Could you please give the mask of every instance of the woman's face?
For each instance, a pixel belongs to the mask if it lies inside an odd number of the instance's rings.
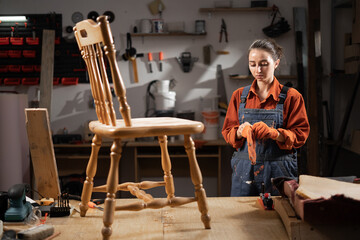
[[[272,83],[275,69],[278,67],[280,61],[279,59],[275,61],[273,59],[270,53],[262,49],[252,49],[249,53],[249,68],[254,78],[265,83]]]

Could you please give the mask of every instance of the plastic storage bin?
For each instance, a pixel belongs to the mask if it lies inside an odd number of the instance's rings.
[[[24,43],[23,39],[25,38],[21,37],[11,37],[10,39],[10,43],[13,45],[23,45],[23,41]]]
[[[29,45],[38,45],[39,43],[39,38],[38,37],[34,38],[30,37],[26,37],[26,43]]]
[[[22,78],[22,85],[35,85],[39,84],[39,78]]]

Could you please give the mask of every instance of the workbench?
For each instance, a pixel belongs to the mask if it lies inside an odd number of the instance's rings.
[[[137,212],[125,211],[116,211],[113,226],[113,233],[111,239],[188,239],[217,239],[222,240],[239,239],[243,240],[250,239],[264,239],[269,240],[273,239],[280,240],[289,238],[280,217],[276,211],[272,210],[263,210],[257,202],[258,197],[217,197],[213,198],[208,198],[209,210],[211,217],[211,230],[205,229],[200,219],[200,214],[196,202],[175,208],[168,207],[161,209],[148,209]],[[61,232],[59,236],[55,238],[56,240],[65,239],[87,240],[92,239],[101,239],[101,230],[103,225],[102,218],[102,211],[95,209],[89,209],[86,217],[82,218],[76,211],[71,217],[53,218],[48,218],[47,223],[55,226],[55,232]],[[140,200],[134,199],[117,199],[117,205],[134,202]],[[78,201],[73,201],[70,203],[78,208]]]

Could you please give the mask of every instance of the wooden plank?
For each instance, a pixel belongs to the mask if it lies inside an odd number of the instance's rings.
[[[282,198],[275,198],[274,201],[275,210],[280,216],[282,220],[290,240],[311,239],[327,240],[330,239],[357,239],[359,235],[360,231],[360,226],[352,225],[330,225],[326,224],[320,225],[316,225],[310,224],[304,221],[293,216],[293,211],[288,199]]]
[[[42,45],[41,69],[40,78],[40,101],[39,106],[42,108],[47,108],[50,116],[51,114],[51,106],[52,88],[53,84],[54,62],[55,38],[55,30],[47,30],[43,30]]]
[[[360,201],[360,184],[353,183],[340,181],[322,177],[318,177],[306,175],[300,175],[299,180],[299,186],[296,191],[296,193],[306,199],[316,199],[323,198],[328,199],[336,195],[343,195],[349,198]]]
[[[34,171],[35,179],[37,190],[42,196],[46,197],[50,197],[57,198],[60,193],[60,188],[59,184],[57,168],[52,140],[50,127],[48,113],[46,108],[41,108],[35,109],[25,108],[26,118],[26,124],[27,132],[29,143],[32,162]]]
[[[300,228],[301,220],[297,219],[296,215],[290,204],[288,200],[283,198],[275,198],[274,201],[274,207],[276,211],[280,216],[283,222],[285,228],[289,237],[289,239],[301,239],[300,234]]]

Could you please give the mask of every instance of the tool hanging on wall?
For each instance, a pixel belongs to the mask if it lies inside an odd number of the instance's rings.
[[[229,51],[220,50],[216,51],[214,49],[212,45],[208,44],[203,47],[203,52],[204,64],[209,65],[210,65],[211,59],[211,50],[212,50],[218,55],[225,55],[229,54]]]
[[[129,33],[127,33],[127,47],[124,54],[122,56],[123,60],[127,61],[128,59],[132,64],[132,65],[134,76],[134,82],[137,83],[138,83],[138,76],[137,69],[136,56],[137,58],[136,50],[132,45],[131,34]]]
[[[92,20],[96,21],[97,17],[99,16],[98,12],[94,11],[90,11],[87,16],[88,19],[92,19]]]
[[[165,7],[164,3],[160,0],[155,0],[151,2],[148,6],[151,13],[153,15],[161,14],[161,13],[165,8]]]
[[[191,53],[189,52],[183,52],[181,55],[181,57],[177,57],[177,59],[182,68],[183,71],[186,72],[190,72],[193,66],[194,62],[198,61],[198,58],[196,57],[191,57]]]
[[[223,74],[222,67],[219,63],[217,66],[216,72],[217,88],[217,92],[219,97],[218,101],[218,105],[219,111],[221,116],[226,116],[226,114],[228,106],[226,91],[224,78]]]
[[[106,11],[102,14],[108,16],[108,20],[110,24],[111,23],[113,22],[115,18],[115,14],[111,11]]]
[[[152,69],[152,65],[151,62],[153,61],[153,57],[151,52],[148,53],[148,58],[149,72],[152,73],[153,73]]]
[[[163,53],[161,50],[159,53],[159,71],[162,72],[162,67]]]
[[[219,42],[222,42],[222,36],[224,33],[225,37],[225,42],[228,42],[228,38],[227,27],[225,22],[223,18],[222,17],[222,22],[221,26],[220,35]]]
[[[278,37],[283,34],[289,31],[290,31],[290,26],[286,20],[282,17],[280,17],[279,21],[275,23],[274,22],[277,15],[278,14],[281,16],[279,9],[276,5],[273,5],[271,14],[273,17],[270,25],[262,29],[265,35],[272,38]]]

